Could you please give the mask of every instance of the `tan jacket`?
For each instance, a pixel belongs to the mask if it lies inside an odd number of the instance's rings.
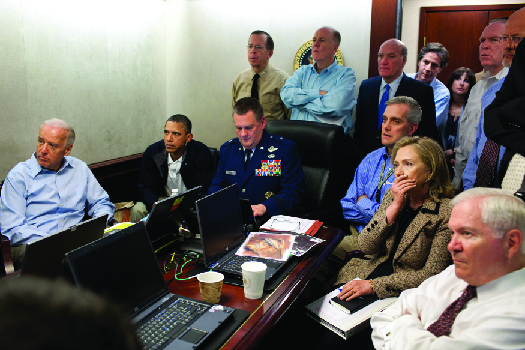
[[[450,199],[444,198],[441,202],[427,201],[411,223],[401,239],[393,260],[394,273],[390,276],[380,277],[373,280],[377,295],[381,298],[397,296],[405,289],[414,288],[428,278],[443,271],[451,262],[451,256],[447,249],[451,236],[451,232],[448,227],[448,222],[451,212]],[[366,255],[365,259],[351,259],[339,272],[337,283],[346,283],[357,277],[365,280],[372,273],[377,266],[387,260],[395,240],[395,234],[398,224],[397,220],[391,225],[386,224],[386,210],[393,201],[392,193],[390,189],[385,195],[382,204],[369,223],[363,230],[359,236],[359,247]]]

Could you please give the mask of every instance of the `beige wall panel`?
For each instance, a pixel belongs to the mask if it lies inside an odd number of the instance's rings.
[[[305,1],[299,2],[270,0],[265,2],[232,0],[219,1],[213,0],[168,0],[166,5],[167,51],[167,110],[169,115],[176,113],[186,114],[194,122],[194,137],[212,147],[218,147],[227,140],[236,136],[231,118],[231,92],[233,79],[241,71],[249,67],[246,47],[249,35],[254,30],[260,29],[270,33],[275,43],[275,51],[269,63],[292,74],[293,70],[293,60],[298,49],[307,41],[311,39],[317,28],[327,25],[332,26],[341,32],[342,37],[341,50],[345,59],[345,66],[353,68],[357,77],[357,87],[367,75],[368,65],[371,0],[359,1],[329,1],[321,4],[317,1]]]
[[[166,113],[165,58],[165,2],[160,0],[111,1],[21,0],[0,0],[0,15],[6,27],[2,29],[8,39],[2,37],[2,55],[6,55],[9,69],[2,71],[0,105],[10,106],[2,111],[2,147],[4,156],[0,171],[3,178],[16,163],[28,159],[35,148],[39,125],[46,119],[56,117],[68,121],[75,127],[77,138],[71,155],[80,158],[88,164],[141,152],[151,143],[163,135],[157,131],[161,127]]]

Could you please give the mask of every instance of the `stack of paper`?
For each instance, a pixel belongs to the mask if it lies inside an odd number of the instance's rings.
[[[318,230],[322,226],[322,222],[315,220],[309,220],[300,218],[281,215],[277,215],[279,216],[274,216],[268,220],[265,224],[259,228],[266,231],[289,232],[300,234],[305,234],[313,236]]]

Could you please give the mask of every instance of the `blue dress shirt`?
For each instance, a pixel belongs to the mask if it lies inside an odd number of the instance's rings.
[[[345,133],[350,132],[353,128],[354,124],[352,116],[353,107],[356,103],[355,92],[356,78],[352,69],[338,65],[335,60],[332,65],[322,71],[318,74],[313,65],[301,66],[286,82],[281,92],[281,98],[287,108],[292,110],[291,120],[302,120],[329,123],[343,126]],[[328,91],[326,95],[319,95],[320,90]],[[346,116],[342,122],[341,123],[342,116]]]
[[[392,167],[391,160],[391,156],[386,153],[386,147],[381,148],[368,154],[359,165],[355,173],[354,179],[348,190],[346,195],[341,201],[344,217],[348,220],[354,221],[359,232],[366,226],[380,206],[375,200],[380,175],[383,162],[386,159],[383,177],[387,175]],[[392,173],[380,189],[381,193],[381,201],[386,192],[393,184],[395,176]],[[369,198],[364,198],[357,202],[357,198],[365,194]]]
[[[0,227],[2,234],[9,238],[11,245],[17,246],[28,243],[46,235],[63,230],[81,222],[85,213],[86,201],[88,206],[88,214],[93,217],[109,214],[108,222],[112,219],[114,211],[114,205],[110,202],[109,197],[99,184],[88,167],[85,163],[73,157],[66,156],[62,165],[57,172],[40,167],[34,155],[29,160],[17,164],[9,173],[2,187],[0,203]]]
[[[436,117],[438,129],[440,129],[439,125],[443,123],[446,124],[448,118],[448,114],[450,97],[450,93],[447,87],[440,81],[435,78],[429,85],[433,88],[434,99],[436,111]],[[407,74],[407,76],[416,79],[417,73]]]
[[[480,157],[484,147],[487,138],[484,132],[484,111],[486,107],[490,105],[495,98],[497,91],[499,91],[506,77],[504,77],[497,81],[490,87],[487,90],[481,98],[481,115],[478,124],[478,128],[474,145],[467,162],[463,175],[463,189],[466,190],[474,187],[476,179],[476,173],[478,166]],[[505,153],[505,147],[500,145],[500,150],[498,158],[497,167],[496,171],[499,171],[500,163],[504,153]]]

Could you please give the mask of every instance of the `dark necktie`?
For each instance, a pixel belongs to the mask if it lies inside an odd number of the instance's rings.
[[[492,140],[487,139],[479,159],[478,166],[476,173],[476,186],[483,187],[488,187],[491,183],[494,177],[500,146]]]
[[[388,84],[386,85],[385,86],[385,91],[382,96],[379,106],[378,115],[378,128],[381,129],[382,123],[382,119],[384,112],[386,108],[386,102],[388,101],[389,97],[389,90],[390,88]]]
[[[385,177],[383,177],[386,164],[388,156],[385,153],[383,156],[383,160],[382,167],[378,183],[376,194],[376,202],[380,204],[381,198],[381,189],[383,185],[394,172],[394,170],[392,167],[388,172]]]
[[[246,173],[247,168],[251,158],[252,150],[250,149],[245,149],[245,158],[244,169]]]
[[[452,326],[458,314],[463,310],[467,303],[469,301],[476,296],[476,287],[468,285],[464,292],[458,299],[448,306],[437,320],[426,329],[437,337],[443,336],[447,336],[450,334]]]
[[[253,77],[253,82],[251,90],[251,97],[256,99],[259,100],[259,95],[258,91],[257,82],[260,76],[257,72]]]

